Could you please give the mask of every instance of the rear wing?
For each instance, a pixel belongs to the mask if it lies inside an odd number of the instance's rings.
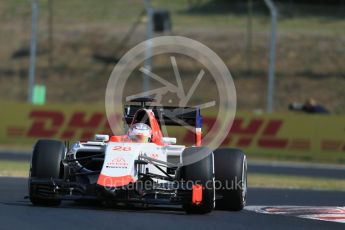
[[[151,106],[129,105],[125,105],[124,110],[124,117],[127,124],[131,124],[137,111],[143,109],[151,109],[154,114],[159,124],[159,125],[174,126],[184,126],[188,125],[197,128],[202,128],[202,117],[200,112],[200,108],[192,107],[183,107],[161,106]]]

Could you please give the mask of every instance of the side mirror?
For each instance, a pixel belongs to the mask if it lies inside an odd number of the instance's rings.
[[[97,134],[96,134],[94,139],[96,140],[94,141],[103,142],[108,142],[109,140],[109,135]]]
[[[177,141],[176,138],[167,137],[163,137],[163,141],[164,143],[169,145],[174,144],[176,144]]]

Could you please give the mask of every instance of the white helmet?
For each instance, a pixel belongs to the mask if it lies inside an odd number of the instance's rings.
[[[137,142],[143,142],[145,143],[150,141],[152,135],[152,131],[150,127],[147,125],[143,123],[135,123],[129,128],[128,132],[128,136],[132,141]]]

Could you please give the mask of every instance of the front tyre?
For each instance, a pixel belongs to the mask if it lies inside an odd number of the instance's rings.
[[[187,182],[188,187],[191,182],[202,186],[202,200],[200,204],[193,204],[191,201],[184,204],[183,206],[184,210],[188,213],[194,214],[205,214],[211,212],[214,208],[215,193],[214,188],[214,173],[213,154],[211,150],[207,148],[203,147],[191,147],[184,150],[182,154],[182,161],[184,165],[187,161],[189,163],[181,167],[179,171],[181,181]],[[205,156],[201,160],[199,156]],[[197,162],[192,163],[195,158]]]
[[[54,140],[38,140],[34,147],[31,163],[29,181],[29,198],[33,205],[48,206],[58,206],[61,202],[61,200],[55,197],[53,187],[45,185],[40,185],[36,183],[32,183],[33,180],[38,179],[46,179],[47,181],[62,178],[63,169],[61,171],[62,165],[61,161],[64,157],[65,151],[65,146],[62,142]],[[47,193],[50,194],[52,195],[47,195]],[[44,190],[44,193],[41,191]]]

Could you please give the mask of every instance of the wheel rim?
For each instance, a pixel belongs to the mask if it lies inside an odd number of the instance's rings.
[[[243,161],[242,178],[242,201],[244,205],[246,203],[247,189],[247,161],[245,156]]]

